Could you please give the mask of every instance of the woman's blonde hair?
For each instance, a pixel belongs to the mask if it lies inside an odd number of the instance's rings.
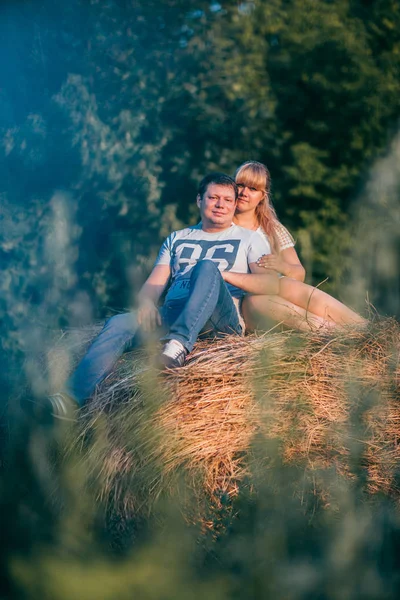
[[[264,192],[263,198],[256,208],[256,216],[258,224],[266,234],[270,243],[272,251],[279,254],[279,249],[278,230],[280,223],[270,199],[271,178],[267,167],[262,163],[255,161],[247,161],[238,167],[235,173],[235,181],[249,187],[253,187]]]

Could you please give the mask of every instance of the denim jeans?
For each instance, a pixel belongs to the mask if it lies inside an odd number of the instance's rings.
[[[161,330],[167,333],[161,339],[166,340],[175,339],[180,341],[190,353],[199,334],[217,336],[221,334],[234,333],[240,335],[242,331],[237,311],[229,291],[215,263],[207,259],[197,263],[191,272],[189,295],[185,298],[165,303],[160,310],[163,324]],[[109,319],[100,333],[95,339],[76,369],[66,383],[65,391],[81,405],[91,396],[97,386],[111,371],[119,357],[125,352],[141,346],[144,341],[144,334],[138,325],[135,311],[117,315]]]

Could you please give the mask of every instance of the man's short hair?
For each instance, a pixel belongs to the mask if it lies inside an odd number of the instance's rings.
[[[223,173],[219,172],[212,172],[205,176],[201,181],[198,188],[198,194],[202,200],[209,185],[213,184],[225,186],[232,187],[235,193],[235,201],[238,197],[238,189],[236,184],[233,178]]]

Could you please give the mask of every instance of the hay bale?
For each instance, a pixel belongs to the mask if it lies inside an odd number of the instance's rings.
[[[399,368],[400,326],[395,320],[387,319],[371,325],[367,330],[349,330],[331,335],[319,333],[300,334],[289,331],[244,337],[229,336],[219,341],[199,341],[185,366],[167,374],[156,374],[145,354],[131,353],[123,356],[112,375],[104,383],[81,417],[80,450],[90,473],[97,480],[100,501],[110,502],[125,514],[142,514],[151,509],[152,502],[175,485],[182,473],[204,512],[206,499],[219,508],[225,499],[234,497],[249,474],[248,456],[256,433],[268,440],[278,440],[284,461],[313,472],[332,467],[343,477],[354,477],[354,446],[358,445],[366,471],[366,490],[371,494],[380,491],[396,496],[400,494],[395,472],[400,455]]]

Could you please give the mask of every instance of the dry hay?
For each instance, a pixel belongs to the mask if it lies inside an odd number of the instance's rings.
[[[334,467],[335,472],[346,477],[354,477],[354,451],[359,452],[366,475],[366,490],[370,493],[381,491],[398,497],[400,491],[396,478],[397,463],[400,455],[399,368],[400,326],[395,320],[386,319],[369,326],[368,330],[349,330],[335,334],[282,332],[242,338],[230,336],[220,340],[199,342],[184,367],[160,376],[151,366],[147,355],[131,353],[123,356],[112,375],[107,379],[81,417],[82,433],[79,439],[80,451],[93,480],[97,480],[100,500],[111,503],[127,514],[147,512],[160,493],[168,492],[183,474],[189,487],[199,499],[209,498],[219,507],[222,499],[235,496],[248,475],[252,441],[257,433],[270,440],[278,440],[283,460],[313,472]]]

